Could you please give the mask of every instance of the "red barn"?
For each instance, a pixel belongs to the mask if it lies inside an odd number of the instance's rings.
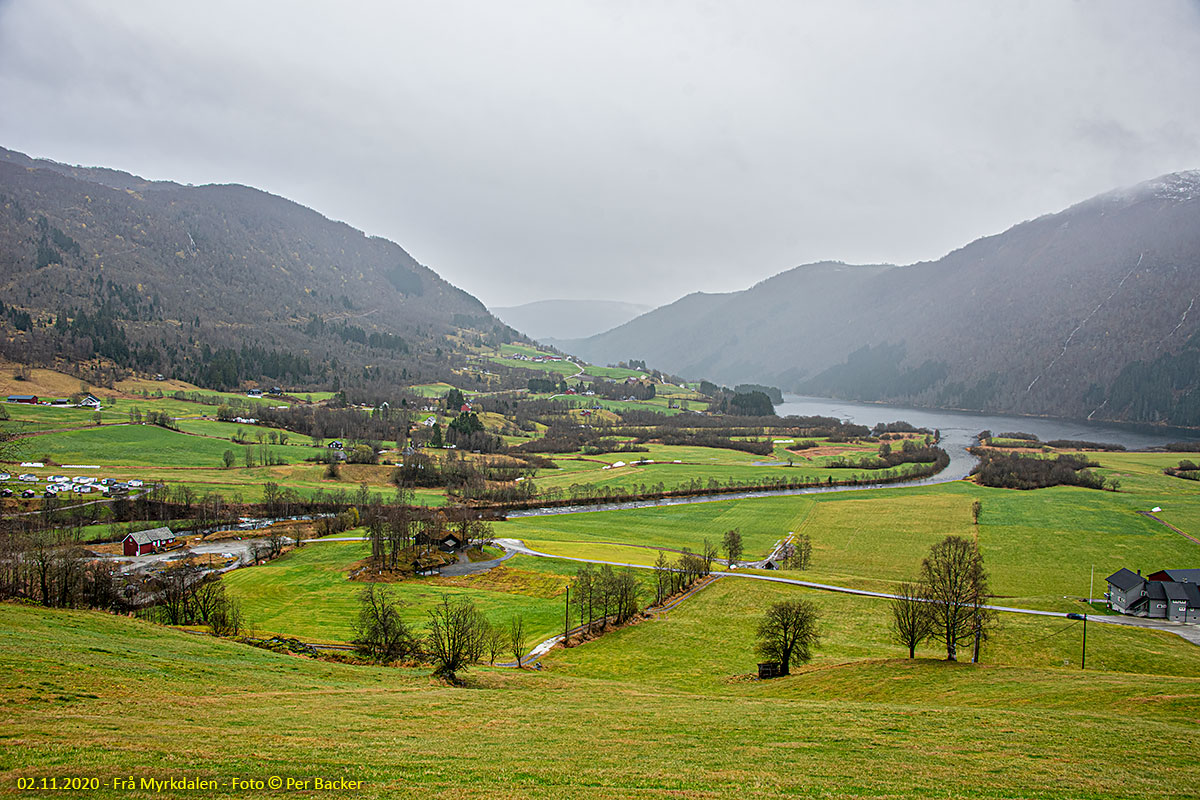
[[[168,527],[160,527],[154,529],[129,533],[123,540],[123,551],[125,556],[143,555],[154,552],[164,547],[175,543],[175,536]]]

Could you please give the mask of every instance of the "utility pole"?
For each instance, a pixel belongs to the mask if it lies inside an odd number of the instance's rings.
[[[1086,651],[1086,633],[1087,615],[1084,613],[1083,622],[1083,636],[1082,641],[1081,664],[1081,670],[1085,669]]]
[[[1086,635],[1087,615],[1086,612],[1083,616],[1082,650],[1081,653],[1081,670],[1085,669],[1086,653]],[[1089,590],[1087,603],[1090,607],[1094,585],[1094,564],[1091,567],[1091,575],[1089,583]]]
[[[566,584],[566,598],[564,610],[564,635],[563,640],[564,648],[569,647],[569,595],[570,585]]]

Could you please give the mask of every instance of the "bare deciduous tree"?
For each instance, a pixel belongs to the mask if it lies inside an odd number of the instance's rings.
[[[515,615],[510,618],[509,635],[509,643],[513,656],[518,668],[521,668],[527,645],[527,634],[524,622],[523,617],[519,615]]]
[[[573,585],[575,601],[579,609],[580,624],[584,626],[587,633],[591,633],[594,617],[596,592],[593,590],[596,583],[596,575],[590,564],[586,564],[579,569]]]
[[[670,582],[669,568],[665,552],[660,549],[654,566],[656,581],[656,605],[661,605],[668,593]]]
[[[979,550],[975,544],[961,537],[948,536],[933,547],[922,563],[921,574],[922,591],[928,599],[928,607],[932,622],[931,636],[946,645],[947,661],[957,661],[958,642],[968,636],[974,636],[977,646],[988,637],[988,629],[995,623],[995,616],[982,607],[988,592],[986,575]]]
[[[416,649],[416,643],[407,625],[400,616],[398,604],[389,588],[372,583],[367,585],[359,594],[359,614],[355,626],[356,637],[353,642],[358,653],[378,663],[389,663],[409,655]]]
[[[494,665],[497,659],[508,644],[509,641],[507,632],[499,625],[489,624],[487,647],[489,660],[489,664]]]
[[[815,604],[806,600],[778,601],[768,609],[758,628],[756,650],[763,658],[779,663],[781,674],[786,675],[790,673],[791,662],[803,663],[811,659],[812,651],[819,643],[819,612]]]
[[[920,585],[905,582],[898,585],[895,598],[891,601],[892,625],[893,634],[898,642],[909,648],[909,658],[915,658],[915,648],[931,634],[932,618]]]
[[[718,555],[718,551],[715,545],[710,542],[709,539],[705,538],[702,545],[702,553],[701,557],[704,563],[704,574],[709,575],[712,571],[712,566]]]
[[[786,566],[790,569],[803,570],[808,569],[811,564],[812,544],[808,533],[801,533],[796,536],[789,547]]]
[[[451,681],[457,680],[457,673],[480,661],[486,648],[487,622],[471,601],[465,598],[452,599],[443,594],[442,601],[429,611],[425,642],[426,652],[435,664],[435,673]]]
[[[740,529],[736,528],[725,532],[723,539],[723,543],[726,554],[727,561],[730,567],[734,567],[741,560],[743,553],[743,544]]]

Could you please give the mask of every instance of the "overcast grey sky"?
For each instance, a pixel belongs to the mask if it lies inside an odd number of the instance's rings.
[[[239,182],[277,193],[399,244],[449,280],[496,307],[549,298],[604,298],[659,305],[692,291],[735,291],[795,265],[822,259],[901,263],[936,258],[968,241],[1119,185],[1200,164],[1200,2],[795,2],[570,2],[204,2],[0,0],[0,144],[36,156],[192,183]]]

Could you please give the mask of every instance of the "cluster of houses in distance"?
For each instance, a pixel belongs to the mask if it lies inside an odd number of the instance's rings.
[[[33,405],[70,406],[100,410],[102,406],[101,401],[92,394],[86,394],[76,402],[65,398],[43,399],[36,395],[9,395],[5,398],[6,402]]]
[[[551,355],[528,356],[524,354],[516,353],[515,354],[504,356],[513,360],[526,361],[533,363],[544,363],[568,361],[575,364],[574,359]]]

